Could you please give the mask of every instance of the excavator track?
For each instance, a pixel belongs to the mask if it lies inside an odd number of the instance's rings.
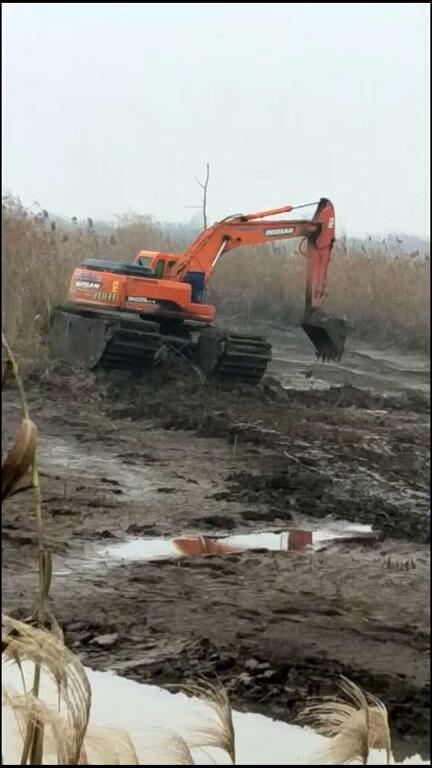
[[[156,365],[177,351],[192,359],[210,379],[244,382],[253,385],[260,381],[271,358],[271,344],[262,337],[243,334],[227,333],[218,329],[206,328],[200,332],[197,344],[193,343],[188,328],[170,328],[170,333],[162,332],[159,322],[144,320],[131,313],[99,309],[95,311],[85,306],[75,304],[56,307],[51,318],[50,341],[51,350],[56,358],[74,366],[86,367],[91,370],[102,369],[119,369],[141,372]]]
[[[198,346],[198,364],[210,378],[214,378],[220,380],[244,382],[253,385],[258,383],[263,376],[271,359],[271,345],[265,338],[246,334],[225,333],[218,330],[208,329],[200,334]]]
[[[63,306],[55,309],[51,320],[50,339],[51,350],[58,359],[73,365],[81,365],[93,370],[97,368],[114,369],[124,369],[134,371],[139,371],[154,365],[163,354],[164,346],[158,323],[145,321],[138,317],[121,312],[99,310],[95,312],[74,306]]]
[[[157,324],[145,323],[151,327],[137,329],[120,326],[115,332],[104,353],[101,362],[102,368],[111,369],[142,370],[155,364],[163,347],[162,339],[159,333]]]

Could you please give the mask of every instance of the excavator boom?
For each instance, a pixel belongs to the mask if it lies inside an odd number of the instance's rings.
[[[324,360],[340,359],[343,353],[346,336],[346,327],[343,320],[325,315],[320,309],[326,295],[326,285],[331,253],[335,240],[335,214],[333,205],[328,199],[322,198],[317,205],[315,213],[311,220],[298,220],[292,219],[269,221],[270,216],[293,211],[294,206],[285,206],[245,215],[236,215],[217,223],[200,234],[188,248],[175,268],[175,274],[180,279],[189,273],[199,273],[205,276],[205,282],[209,281],[219,257],[240,246],[264,244],[270,242],[292,239],[301,237],[306,245],[304,250],[300,247],[307,260],[305,308],[302,326],[315,347],[318,357]]]

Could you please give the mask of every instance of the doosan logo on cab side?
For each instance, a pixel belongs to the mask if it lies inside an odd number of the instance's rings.
[[[102,283],[93,281],[78,279],[75,284],[76,288],[91,289],[98,289]]]

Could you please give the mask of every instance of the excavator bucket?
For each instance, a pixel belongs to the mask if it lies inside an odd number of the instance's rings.
[[[344,320],[326,315],[322,313],[314,312],[316,313],[306,313],[302,323],[302,327],[314,346],[318,358],[324,361],[340,360],[344,351],[345,342],[347,334],[346,324]]]
[[[50,339],[50,345],[51,351],[56,358],[71,365],[93,369],[98,365],[105,351],[108,342],[111,337],[107,324],[104,320],[97,317],[84,317],[62,308],[56,308],[51,316]]]
[[[129,313],[105,310],[95,312],[70,305],[55,308],[51,316],[50,339],[51,352],[56,358],[73,366],[85,367],[91,370],[98,368],[109,368],[124,369],[138,372],[155,364],[161,359],[164,349],[157,324],[140,318]]]

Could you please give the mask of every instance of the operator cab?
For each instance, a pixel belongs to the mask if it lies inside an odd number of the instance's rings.
[[[177,264],[183,260],[182,256],[178,254],[148,251],[139,251],[135,259],[134,264],[146,270],[146,276],[153,277],[156,279],[176,279],[173,271]],[[182,281],[191,284],[191,299],[193,303],[203,303],[205,290],[205,273],[200,271],[189,271],[183,276]]]
[[[182,259],[178,254],[167,253],[152,251],[145,251],[143,250],[138,252],[134,262],[137,266],[145,268],[148,273],[148,276],[152,276],[158,279],[169,278],[172,274],[173,267]]]

